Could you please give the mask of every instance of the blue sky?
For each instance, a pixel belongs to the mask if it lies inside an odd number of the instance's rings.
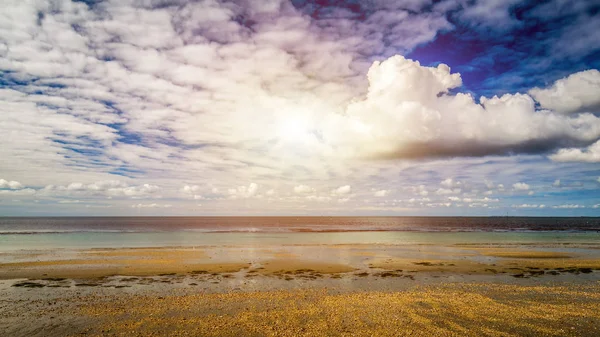
[[[242,0],[10,1],[0,14],[0,117],[0,215],[236,215],[283,214],[334,215],[600,215],[600,34],[600,1],[445,0],[369,1]]]

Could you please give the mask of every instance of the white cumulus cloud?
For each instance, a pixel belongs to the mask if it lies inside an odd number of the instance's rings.
[[[530,186],[528,184],[521,182],[519,182],[512,185],[513,189],[517,191],[525,191],[530,189]]]
[[[293,188],[294,193],[299,194],[306,194],[315,192],[315,189],[306,185],[298,185]]]
[[[387,196],[390,192],[389,190],[377,190],[379,191],[375,191],[374,196],[379,197],[383,197]]]
[[[538,88],[530,89],[529,94],[539,102],[542,107],[559,112],[564,113],[585,112],[600,113],[600,71],[594,69],[584,71],[572,74],[565,78],[557,80],[551,87],[543,89]]]
[[[341,186],[331,191],[332,194],[335,195],[345,195],[351,192],[352,189],[350,185],[343,185],[345,186]]]
[[[449,91],[462,85],[460,74],[451,72],[447,65],[441,64],[436,67],[421,66],[418,62],[397,55],[382,62],[375,62],[368,71],[369,89],[365,98],[348,104],[345,118],[337,119],[334,127],[324,133],[335,144],[355,155],[383,158],[406,158],[440,156],[478,156],[494,154],[525,153],[538,153],[570,144],[588,144],[600,138],[600,118],[591,114],[582,113],[569,116],[547,110],[536,110],[533,98],[526,94],[507,94],[500,97],[481,98],[478,104],[471,95],[462,93],[454,94]]]
[[[0,179],[0,189],[9,189],[14,190],[21,189],[24,187],[23,186],[20,182],[16,181],[8,181],[4,179]]]
[[[569,148],[561,149],[557,152],[549,156],[551,160],[559,162],[579,162],[596,163],[600,162],[600,141],[598,141],[593,144],[587,147],[583,148]]]

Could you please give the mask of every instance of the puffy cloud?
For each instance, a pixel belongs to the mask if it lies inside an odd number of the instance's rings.
[[[600,138],[600,118],[590,114],[577,114],[572,117],[546,110],[536,111],[534,99],[524,93],[490,98],[482,97],[478,105],[470,94],[451,94],[450,90],[459,87],[462,82],[459,74],[450,72],[450,68],[444,64],[433,67],[425,67],[416,62],[397,55],[382,62],[375,62],[368,71],[369,88],[365,99],[350,103],[346,111],[346,117],[338,121],[337,128],[324,133],[333,144],[350,147],[346,151],[354,155],[381,158],[410,158],[444,156],[476,156],[517,153],[542,153],[559,147],[589,144]]]
[[[258,184],[254,183],[251,183],[247,186],[240,186],[236,188],[227,189],[230,196],[230,198],[234,199],[243,198],[250,198],[255,197],[259,188]]]
[[[341,186],[331,191],[331,194],[334,195],[345,195],[351,192],[352,189],[350,185],[343,185],[345,186]]]
[[[141,204],[135,204],[130,207],[135,208],[142,208],[140,209],[147,208],[170,208],[173,206],[169,204],[159,204],[155,203],[147,204],[143,204],[139,203]]]
[[[462,183],[459,181],[455,181],[451,178],[448,178],[444,180],[439,184],[446,188],[454,188],[462,186]]]
[[[512,185],[513,189],[517,191],[525,191],[530,189],[530,186],[528,184],[521,182],[519,182]]]
[[[80,200],[75,200],[67,199],[65,200],[59,200],[58,203],[63,204],[75,204],[83,202]]]
[[[387,196],[390,192],[389,190],[377,190],[379,191],[375,191],[374,196],[379,197],[383,197]]]
[[[328,202],[332,200],[332,198],[328,196],[324,196],[310,195],[311,196],[306,196],[306,200],[320,202]]]
[[[429,193],[428,189],[427,191],[427,186],[423,185],[419,185],[417,186],[411,186],[407,188],[410,191],[415,194],[417,194],[424,197],[428,195]]]
[[[497,198],[491,198],[485,197],[483,198],[463,198],[462,201],[466,203],[483,203],[497,202],[501,201]],[[450,200],[457,201],[450,198],[452,198],[453,197],[449,197]]]
[[[576,209],[585,208],[585,206],[584,205],[574,204],[563,204],[565,205],[560,205],[552,206],[552,208],[557,209]]]
[[[551,160],[559,162],[581,162],[596,163],[600,162],[600,140],[585,148],[571,148],[561,149],[555,153],[549,156]]]
[[[294,193],[299,194],[306,194],[315,192],[315,189],[306,185],[298,185],[293,188]]]
[[[182,188],[182,192],[186,193],[187,194],[193,194],[199,191],[200,191],[200,187],[197,185],[186,185]]]
[[[410,203],[417,203],[430,202],[431,200],[432,199],[426,197],[424,198],[412,198],[407,201]]]
[[[29,196],[34,195],[38,192],[34,189],[30,188],[24,188],[22,189],[15,190],[7,189],[0,189],[0,195],[15,196]]]
[[[427,203],[426,206],[429,207],[435,208],[440,207],[447,207],[447,208],[452,206],[452,203]]]
[[[600,92],[600,71],[594,69],[584,71],[572,74],[565,78],[557,80],[551,87],[543,89],[537,88],[533,88],[528,92],[532,97],[539,102],[542,107],[562,113],[589,112],[596,113],[600,113],[600,95],[597,94]]]
[[[16,190],[21,189],[24,187],[23,186],[20,182],[16,181],[9,181],[2,179],[0,179],[0,189],[7,189]]]
[[[518,205],[512,205],[513,208],[543,208],[547,207],[543,204],[522,204]]]
[[[436,190],[435,194],[440,195],[459,194],[461,193],[462,189],[458,188],[452,189],[442,188],[438,188],[440,189]]]
[[[48,185],[38,191],[38,194],[49,196],[69,196],[73,195],[92,196],[121,197],[138,198],[149,197],[160,191],[160,186],[150,184],[134,185],[130,185],[120,181],[111,180],[109,181],[100,181],[89,184],[85,184],[77,182],[71,183],[67,185]]]

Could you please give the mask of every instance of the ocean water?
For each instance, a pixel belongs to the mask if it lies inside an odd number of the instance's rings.
[[[600,218],[466,217],[30,217],[0,217],[0,252],[18,250],[135,247],[201,246],[238,245],[247,246],[321,244],[388,244],[392,245],[413,244],[474,244],[478,243],[511,244],[567,243],[582,244],[600,244]]]

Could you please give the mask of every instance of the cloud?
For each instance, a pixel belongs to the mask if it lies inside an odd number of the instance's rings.
[[[377,197],[383,197],[387,196],[390,192],[389,190],[377,190],[379,191],[375,191],[374,196]]]
[[[500,97],[487,98],[483,97],[476,103],[471,95],[462,93],[453,94],[449,91],[462,85],[460,74],[452,73],[447,65],[441,64],[436,67],[425,67],[416,62],[397,55],[382,62],[375,62],[368,71],[369,89],[365,98],[349,104],[346,113],[346,117],[337,120],[336,129],[323,134],[331,136],[330,140],[343,149],[346,144],[348,152],[354,155],[376,158],[407,158],[498,155],[516,153],[544,153],[550,150],[571,145],[587,145],[600,138],[600,118],[587,113],[568,116],[548,110],[536,111],[534,99],[525,94],[507,94]]]
[[[0,159],[2,176],[22,183],[18,189],[11,181],[1,182],[2,214],[18,209],[7,206],[14,197],[52,212],[59,201],[78,200],[87,203],[110,198],[116,213],[132,204],[151,205],[162,199],[189,205],[203,199],[213,212],[243,212],[232,205],[252,204],[263,196],[270,201],[264,208],[276,212],[294,211],[309,202],[334,213],[343,210],[363,211],[362,199],[395,207],[407,201],[393,199],[391,185],[419,202],[446,206],[449,197],[481,201],[482,181],[491,177],[497,182],[519,181],[525,172],[543,172],[527,180],[534,186],[546,186],[558,176],[575,176],[589,171],[589,166],[559,165],[548,167],[543,157],[500,156],[518,154],[545,154],[575,149],[587,153],[600,134],[598,115],[588,107],[594,105],[584,81],[590,71],[564,78],[567,96],[579,100],[582,107],[569,112],[549,106],[525,88],[494,98],[493,93],[507,92],[504,85],[516,77],[513,70],[502,76],[493,76],[500,63],[485,63],[481,71],[493,79],[487,88],[490,98],[471,94],[473,73],[464,79],[444,64],[445,53],[430,53],[436,57],[419,57],[419,48],[435,40],[440,32],[476,30],[478,34],[505,31],[521,25],[512,11],[514,1],[433,2],[429,0],[329,2],[276,1],[56,1],[48,2],[14,1],[3,7],[0,31]],[[581,34],[593,49],[596,23],[582,23],[589,33],[568,29],[560,32],[561,41]],[[544,79],[566,75],[566,70],[550,71],[525,63],[535,79],[526,83],[544,83]],[[508,50],[521,63],[525,55],[508,49],[483,55],[501,61]],[[290,182],[301,182],[316,187],[300,193],[290,193]],[[555,55],[566,60],[583,52],[580,45]],[[399,55],[411,54],[436,66],[425,66]],[[538,90],[549,97],[562,81]],[[511,194],[498,184],[493,191],[495,197]],[[440,157],[471,157],[442,161]],[[450,55],[446,61],[453,65],[457,61]]]
[[[16,190],[21,189],[24,187],[23,186],[20,182],[16,181],[9,181],[2,179],[0,179],[0,189],[7,189]]]
[[[491,198],[485,197],[483,198],[463,198],[462,201],[466,203],[483,203],[497,202],[501,201],[497,198]],[[453,197],[449,197],[450,200],[457,201],[457,200],[450,199]]]
[[[315,189],[306,185],[298,185],[293,188],[294,193],[299,194],[306,194],[315,192]]]
[[[34,189],[28,188],[24,188],[22,189],[15,190],[7,189],[0,189],[0,195],[13,196],[29,196],[34,195],[38,192]]]
[[[232,188],[228,189],[228,192],[230,196],[230,198],[235,199],[242,198],[242,199],[255,197],[259,188],[258,184],[254,183],[251,183],[247,186],[240,186],[236,188]]]
[[[436,190],[435,194],[440,195],[456,194],[460,194],[462,190],[463,189],[458,188],[454,189],[440,188],[437,190]]]
[[[201,187],[197,185],[185,185],[181,190],[182,193],[194,199],[195,200],[204,200],[207,198],[200,194]],[[214,194],[216,193],[211,193]]]
[[[197,185],[186,185],[182,188],[182,192],[186,193],[187,194],[193,194],[199,191],[200,191],[200,187]]]
[[[345,195],[351,192],[352,189],[350,185],[343,185],[345,186],[341,186],[331,191],[331,194],[334,195]]]
[[[429,193],[428,189],[427,191],[427,186],[423,185],[419,185],[417,186],[413,186],[407,187],[408,190],[413,193],[422,196],[427,196]]]
[[[462,183],[459,181],[455,181],[451,178],[448,178],[446,179],[439,184],[443,186],[444,187],[449,188],[453,188],[462,186]]]
[[[65,185],[48,185],[36,192],[40,195],[45,196],[97,196],[129,198],[143,198],[153,196],[161,190],[159,186],[151,184],[132,185],[116,180],[110,180],[108,181],[99,181],[94,183],[86,184],[76,182]]]
[[[58,203],[65,204],[75,204],[83,202],[80,200],[74,200],[68,199],[66,200],[59,200]]]
[[[430,198],[426,197],[424,198],[412,198],[407,201],[410,203],[417,203],[430,202],[431,200]]]
[[[561,149],[554,154],[550,155],[549,158],[554,161],[559,162],[579,162],[596,163],[600,162],[600,141],[598,141],[593,144],[585,148],[573,148]]]
[[[332,200],[332,198],[328,196],[322,196],[312,195],[308,195],[310,196],[306,196],[306,200],[320,202],[328,202]]]
[[[147,208],[170,208],[173,206],[169,204],[158,204],[154,203],[148,204],[143,204],[139,203],[141,204],[135,204],[130,207],[135,208],[142,208],[140,209]]]
[[[517,191],[525,191],[530,189],[530,186],[528,184],[521,182],[519,182],[512,185],[513,189]]]
[[[572,74],[565,78],[557,80],[553,85],[546,89],[534,88],[528,92],[544,108],[558,112],[567,114],[581,112],[600,113],[600,95],[597,94],[600,92],[600,71],[594,69],[584,71]]]
[[[522,24],[512,13],[510,9],[520,2],[520,0],[476,0],[473,5],[465,7],[462,11],[458,12],[458,16],[468,24],[472,26],[483,30],[502,31],[513,29],[522,25]]]
[[[521,204],[519,205],[512,205],[513,208],[544,208],[547,206],[543,204]]]
[[[557,209],[576,209],[585,208],[585,206],[584,205],[574,204],[563,204],[565,205],[560,205],[552,206],[552,208]]]

